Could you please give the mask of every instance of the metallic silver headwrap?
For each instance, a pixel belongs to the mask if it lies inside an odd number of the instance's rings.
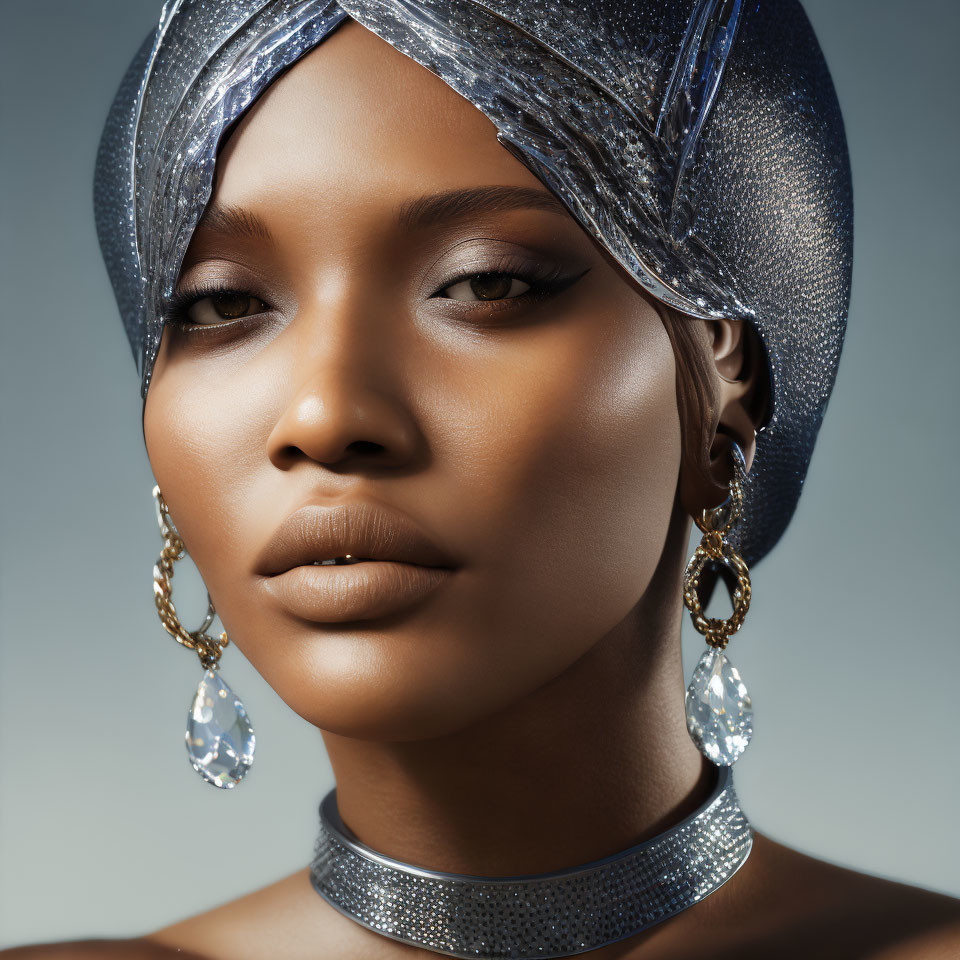
[[[594,862],[545,874],[507,877],[481,877],[428,870],[387,857],[359,841],[339,817],[335,789],[326,795],[320,807],[321,829],[310,871],[313,888],[341,913],[384,936],[452,957],[527,960],[568,957],[624,940],[687,909],[715,891],[738,871],[751,853],[754,831],[739,805],[730,767],[718,767],[714,789],[700,808],[670,829],[640,844]]]
[[[444,80],[495,123],[500,141],[561,199],[576,218],[651,295],[694,316],[741,318],[753,324],[764,345],[772,386],[772,416],[759,435],[742,520],[731,537],[749,564],[771,550],[792,517],[836,373],[846,325],[852,256],[852,194],[845,136],[835,92],[814,34],[798,0],[328,0],[171,0],[163,9],[160,25],[134,59],[110,112],[97,161],[95,196],[98,235],[146,392],[162,329],[163,306],[172,291],[190,238],[210,196],[216,152],[224,135],[270,81],[350,16]]]

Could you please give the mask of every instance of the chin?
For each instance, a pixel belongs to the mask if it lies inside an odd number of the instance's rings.
[[[438,591],[412,607],[375,619],[318,623],[294,617],[280,607],[260,602],[255,592],[231,598],[240,601],[223,620],[230,636],[266,681],[293,711],[320,730],[345,737],[390,742],[432,739],[459,733],[518,703],[563,673],[628,615],[636,600],[636,587],[631,578],[615,577],[600,563],[589,577],[580,569],[570,582],[562,582],[552,567],[541,573],[544,582],[512,572],[492,586],[481,577],[458,576],[451,588]]]
[[[274,689],[305,720],[325,732],[356,739],[389,742],[433,739],[456,733],[486,716],[504,699],[505,692],[496,686],[497,671],[474,664],[466,665],[449,650],[440,654],[432,643],[428,646],[422,636],[387,635],[371,630],[361,634],[329,636],[322,643],[323,649],[299,659],[296,669],[287,670]],[[489,687],[476,682],[478,675],[491,678]]]
[[[260,674],[288,706],[309,723],[323,731],[345,737],[386,742],[435,738],[456,732],[502,704],[511,694],[498,686],[510,671],[495,670],[495,652],[449,627],[427,626],[421,618],[399,616],[369,621],[323,624],[301,624],[251,630],[251,644],[237,631],[236,642]],[[256,638],[272,637],[269,648]],[[489,686],[476,683],[482,677],[489,678]]]

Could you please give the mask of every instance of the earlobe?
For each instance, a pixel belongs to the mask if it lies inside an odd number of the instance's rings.
[[[710,448],[711,471],[719,482],[729,484],[730,444],[735,441],[741,448],[749,472],[756,450],[756,434],[763,421],[766,409],[766,371],[756,334],[748,324],[741,320],[718,319],[708,322],[711,331],[714,366],[719,382],[719,415],[715,436]]]
[[[677,366],[677,394],[683,440],[678,492],[679,504],[687,515],[698,516],[705,509],[716,507],[726,498],[731,477],[731,446],[734,441],[740,446],[749,471],[756,451],[756,431],[763,425],[769,393],[766,362],[761,341],[748,322],[723,318],[706,320],[685,315],[661,303],[654,303],[673,345]]]
[[[752,328],[743,321],[722,318],[704,321],[705,339],[709,351],[706,359],[707,373],[713,380],[714,403],[712,420],[701,425],[706,434],[703,439],[703,458],[697,470],[687,470],[681,488],[684,509],[692,515],[698,515],[701,510],[715,507],[725,500],[731,478],[731,449],[734,442],[741,448],[749,473],[756,450],[756,436],[765,416],[767,381],[762,349]]]

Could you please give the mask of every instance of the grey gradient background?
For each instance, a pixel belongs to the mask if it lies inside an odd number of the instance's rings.
[[[4,0],[0,28],[0,183],[2,190],[0,425],[0,945],[52,938],[139,934],[254,889],[307,864],[316,832],[316,804],[333,782],[319,733],[289,711],[232,646],[224,658],[224,675],[247,703],[258,734],[257,764],[241,788],[226,794],[206,786],[188,766],[182,741],[186,710],[201,673],[196,658],[161,631],[152,605],[151,568],[160,546],[150,493],[153,481],[142,443],[137,375],[98,252],[91,209],[92,165],[102,122],[122,72],[159,12],[160,0]],[[761,832],[824,859],[960,896],[957,578],[958,386],[956,124],[955,46],[960,10],[954,0],[806,0],[837,84],[853,157],[856,204],[856,261],[849,334],[838,380],[796,517],[777,550],[754,571],[754,606],[730,652],[754,696],[756,733],[735,774],[745,810]],[[198,577],[178,572],[178,606],[190,622],[203,610]],[[692,631],[683,638],[687,675],[703,647]]]

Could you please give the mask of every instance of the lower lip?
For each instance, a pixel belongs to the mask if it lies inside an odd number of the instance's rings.
[[[325,565],[302,565],[265,579],[264,588],[294,614],[314,622],[340,622],[371,619],[403,610],[431,593],[448,578],[453,570],[392,561],[364,561],[351,564]]]

